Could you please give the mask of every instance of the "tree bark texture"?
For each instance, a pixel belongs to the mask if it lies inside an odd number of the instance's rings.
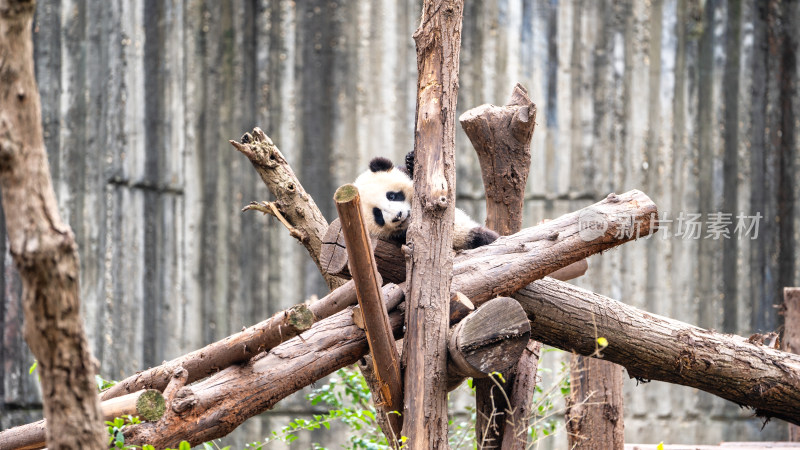
[[[526,286],[531,278],[537,279],[556,270],[604,250],[655,232],[654,226],[657,219],[657,207],[647,196],[637,189],[621,194],[610,194],[602,201],[531,228],[527,228],[513,235],[500,237],[495,243],[459,254],[454,263],[452,290],[465,293],[476,306],[494,297],[509,295]],[[464,280],[477,281],[477,290],[468,293],[461,287]],[[586,224],[600,224],[599,228]]]
[[[786,287],[784,290],[784,299],[782,311],[784,319],[783,349],[788,352],[796,354],[800,354],[800,288],[796,287]],[[800,426],[793,424],[789,424],[789,440],[795,442],[800,441]]]
[[[366,353],[367,346],[363,331],[352,322],[352,310],[346,310],[318,322],[301,335],[277,346],[262,358],[243,365],[230,367],[194,385],[181,389],[176,395],[177,400],[162,420],[152,424],[137,425],[129,432],[133,443],[157,443],[166,447],[187,438],[193,445],[224,436],[249,417],[264,411],[286,396],[342,367],[352,364]],[[642,222],[642,234],[650,233],[648,218],[655,213],[655,205],[642,193],[633,191],[619,196],[611,195],[608,199],[584,209],[607,221],[606,233],[591,242],[573,237],[578,235],[578,216],[583,210],[500,239],[491,245],[460,253],[456,267],[463,266],[461,270],[454,270],[453,291],[460,292],[480,305],[504,292],[513,292],[517,283],[527,283],[589,255],[630,240],[632,236],[617,236],[621,224],[629,224],[631,216]],[[382,288],[384,298],[389,302],[396,301],[395,296],[404,294],[396,285],[387,285]],[[344,290],[354,297],[354,288],[349,284],[331,293],[328,297],[348,297],[338,293]],[[401,320],[393,313],[390,318],[394,332],[398,333]],[[474,270],[466,270],[471,262],[476,264]],[[568,243],[559,247],[562,238]]]
[[[577,450],[624,450],[623,391],[622,366],[598,358],[581,356],[573,354],[570,369],[571,393],[567,400],[567,408],[565,416],[569,448]]]
[[[351,278],[348,263],[346,244],[342,233],[340,220],[337,218],[331,222],[323,239],[320,257],[322,267],[328,274],[347,279]],[[405,259],[398,245],[381,239],[377,239],[372,242],[374,249],[374,256],[377,261],[394,260],[394,264],[383,264],[381,272],[382,277],[385,282],[400,283],[406,280],[406,274]]]
[[[465,377],[484,378],[493,372],[504,372],[515,364],[525,349],[529,336],[529,324],[526,314],[516,300],[508,297],[500,297],[485,303],[450,329],[448,341],[448,352],[450,360],[448,371]]]
[[[749,341],[743,337],[724,334],[690,325],[676,320],[648,313],[626,304],[568,284],[546,278],[531,284],[513,295],[525,309],[531,321],[532,337],[554,347],[584,355],[591,355],[596,350],[596,337],[604,336],[609,344],[603,351],[604,359],[625,367],[629,375],[642,381],[656,380],[698,388],[741,405],[752,407],[758,416],[779,418],[800,425],[800,356],[795,355]]]
[[[187,370],[189,383],[199,380],[233,364],[244,362],[260,353],[268,350],[310,328],[316,319],[312,309],[303,304],[299,304],[247,329],[163,364],[135,374],[119,382],[101,394],[101,399],[106,400],[131,393],[143,389],[151,389],[164,390],[170,381],[175,370],[181,367]],[[338,303],[340,310],[356,301],[354,289],[345,289],[342,293],[350,293],[351,300]],[[317,302],[319,309],[341,296],[332,294]]]
[[[321,239],[325,234],[328,224],[313,200],[300,183],[292,169],[278,148],[260,128],[255,127],[252,134],[247,133],[241,137],[241,142],[229,141],[237,150],[247,156],[265,184],[276,199],[274,204],[278,211],[272,214],[279,215],[287,221],[286,225],[292,236],[303,244],[322,274],[331,290],[344,284],[344,280],[330,275],[320,266]]]
[[[475,292],[472,302],[478,305],[496,296],[513,292],[516,287],[547,275],[551,271],[627,241],[636,236],[621,234],[630,217],[642,225],[641,235],[649,233],[649,216],[656,211],[655,206],[643,193],[632,191],[603,201],[578,211],[524,230],[515,235],[498,239],[493,245],[457,254],[454,263],[458,271],[466,276],[454,278],[454,292],[460,291],[461,280],[468,280],[474,271],[483,284]],[[357,302],[354,282],[349,282],[308,306],[297,305],[243,331],[164,364],[133,375],[101,394],[103,400],[144,389],[164,389],[169,381],[172,373],[178,366],[188,369],[190,383],[233,364],[246,361],[260,352],[266,351],[307,329],[311,321],[326,318]],[[579,238],[579,217],[591,213],[610,224],[605,234],[593,241],[587,242]],[[397,273],[403,260],[396,257],[377,261],[380,273]],[[392,284],[389,294],[384,293],[387,302],[398,301],[399,287]],[[507,289],[493,286],[494,278],[513,285]],[[530,253],[531,260],[514,261],[524,251]],[[485,277],[479,274],[486,269],[493,274]],[[507,261],[509,265],[494,265],[495,261]],[[572,235],[568,243],[560,241]],[[473,271],[470,267],[472,263],[478,264]]]
[[[546,278],[531,284],[515,296],[526,311],[531,322],[533,336],[546,344],[588,355],[594,353],[596,336],[592,322],[597,323],[597,332],[609,339],[609,345],[603,352],[606,359],[626,367],[630,375],[644,379],[654,379],[692,386],[744,405],[756,407],[759,413],[800,424],[800,385],[797,374],[800,369],[800,357],[767,347],[749,343],[745,338],[708,331],[674,320],[658,316],[561,282]],[[125,434],[127,443],[149,443],[159,446],[174,446],[184,438],[194,445],[226,435],[246,419],[269,408],[286,396],[340,368],[356,362],[368,349],[364,332],[352,323],[352,310],[346,310],[314,324],[310,330],[280,345],[260,359],[226,369],[207,379],[179,391],[170,411],[182,411],[176,416],[162,418],[159,422],[136,425]],[[389,314],[390,322],[397,338],[402,328],[402,306]],[[477,280],[462,280],[465,295],[481,289]],[[384,287],[384,296],[388,296],[390,287]]]
[[[345,310],[315,324],[303,335],[284,342],[261,358],[240,366],[232,366],[213,376],[178,391],[164,418],[158,422],[136,425],[126,431],[126,443],[149,443],[158,448],[169,446],[175,447],[181,440],[188,440],[193,446],[228,434],[246,419],[273,407],[281,399],[343,367],[354,364],[368,352],[368,346],[365,333],[353,324],[350,310]],[[390,316],[390,322],[395,333],[402,333],[403,315],[395,311]]]
[[[106,447],[94,377],[97,372],[97,364],[89,350],[80,313],[79,259],[72,229],[61,220],[53,189],[44,145],[39,95],[34,75],[32,33],[31,29],[36,1],[4,0],[0,2],[0,137],[0,188],[5,216],[9,249],[23,283],[24,335],[27,343],[38,361],[43,394],[44,414],[50,424],[47,431],[48,446],[53,449],[101,449]]]
[[[403,395],[402,376],[399,357],[381,290],[382,281],[377,269],[369,236],[361,212],[361,202],[358,190],[353,184],[341,186],[336,192],[334,198],[347,248],[350,270],[355,284],[359,308],[367,337],[375,375],[379,390],[373,392],[373,398],[377,408],[386,418],[391,427],[391,434],[386,435],[389,442],[396,443],[401,436],[402,423],[399,413],[403,407]]]
[[[506,417],[501,449],[508,449],[527,448],[528,436],[528,428],[532,413],[533,401],[532,397],[536,386],[538,370],[521,370],[520,368],[538,367],[541,351],[541,342],[529,339],[525,349],[519,359],[517,372],[514,376],[514,382],[509,397],[510,404],[513,405]],[[573,263],[570,267],[577,263]]]
[[[487,226],[502,235],[512,234],[522,229],[522,210],[525,188],[529,172],[531,160],[530,145],[536,122],[536,106],[530,99],[526,89],[517,83],[506,106],[484,105],[469,110],[459,117],[461,125],[474,147],[479,158],[486,195],[487,219]]]
[[[112,399],[101,403],[102,416],[104,420],[110,421],[115,418],[130,415],[139,417],[141,420],[152,421],[158,420],[165,413],[165,400],[161,392],[154,390],[144,390]],[[33,423],[13,428],[0,432],[0,450],[29,450],[46,448],[46,420],[41,420]]]
[[[463,0],[425,0],[422,7],[422,21],[413,36],[416,44],[418,74],[415,137],[414,197],[412,201],[412,221],[408,229],[407,240],[412,252],[407,271],[407,293],[406,333],[404,341],[405,383],[404,431],[409,448],[430,449],[448,448],[448,427],[446,378],[447,338],[451,278],[453,269],[452,250],[452,236],[455,196],[455,126],[463,4]]]
[[[510,235],[521,230],[524,195],[530,167],[531,156],[530,145],[536,122],[536,107],[530,99],[524,87],[517,83],[506,106],[483,105],[465,112],[460,118],[461,125],[478,154],[486,196],[487,219],[485,225],[503,235]],[[499,388],[508,394],[512,391],[518,371],[532,372],[534,381],[537,371],[538,359],[525,358],[522,362],[529,366],[517,367],[517,363],[506,371],[504,380],[481,379],[475,380],[477,417],[476,422],[476,440],[480,449],[497,448],[503,444],[507,419],[514,423],[521,423],[528,414],[535,384],[526,386],[531,387],[530,398],[521,400],[521,405],[508,405],[509,395],[494,395]],[[526,448],[526,439],[521,441],[512,436],[504,446],[508,448]]]

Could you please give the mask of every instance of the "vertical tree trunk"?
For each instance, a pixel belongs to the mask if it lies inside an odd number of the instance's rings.
[[[406,335],[404,343],[405,375],[405,400],[403,432],[408,438],[408,447],[414,449],[435,449],[448,448],[447,431],[446,378],[447,337],[452,266],[452,230],[455,196],[455,117],[457,97],[459,60],[463,7],[463,0],[424,0],[421,25],[413,35],[417,46],[418,88],[415,140],[415,193],[412,205],[412,221],[407,239],[413,251],[407,277],[407,294]]]
[[[77,249],[71,229],[61,221],[49,173],[42,133],[40,101],[34,75],[31,25],[36,1],[2,0],[0,4],[0,114],[0,185],[10,250],[23,282],[24,334],[27,342],[38,361],[41,378],[45,416],[48,422],[47,442],[50,449],[101,449],[107,447],[95,384],[96,363],[89,351],[79,310],[79,263]]]
[[[624,450],[624,432],[622,384],[623,380],[622,367],[610,362],[595,358],[573,355],[571,365],[571,396],[567,399],[566,424],[568,435],[569,448],[579,450]]]
[[[785,329],[783,338],[784,344],[784,350],[800,355],[800,287],[786,287],[784,290],[784,298],[783,311],[785,323]],[[800,426],[789,424],[789,440],[795,442],[800,441]]]
[[[522,85],[517,83],[506,106],[483,105],[465,112],[460,118],[460,123],[471,141],[479,157],[486,194],[487,226],[502,235],[511,235],[522,228],[522,212],[525,188],[529,172],[531,159],[530,144],[535,126],[536,108]],[[476,379],[476,438],[478,447],[482,449],[499,448],[506,450],[526,449],[527,445],[527,429],[539,357],[540,343],[531,341],[517,364],[505,373],[505,380]]]

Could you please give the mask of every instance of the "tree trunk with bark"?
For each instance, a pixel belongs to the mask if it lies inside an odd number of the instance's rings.
[[[607,361],[593,357],[573,355],[570,368],[570,385],[571,393],[567,400],[567,408],[565,416],[569,448],[577,450],[624,450],[623,393],[622,367]]]
[[[0,184],[10,251],[23,283],[24,336],[38,363],[43,395],[44,414],[48,421],[47,434],[48,446],[53,449],[106,448],[106,434],[102,424],[94,377],[97,372],[97,363],[90,353],[80,314],[79,279],[79,259],[73,233],[60,217],[50,176],[43,138],[39,95],[34,76],[32,33],[31,29],[36,1],[2,0],[0,4],[0,104]]]
[[[165,400],[161,392],[154,390],[144,390],[112,399],[101,403],[102,416],[104,420],[110,421],[115,418],[130,415],[139,417],[141,420],[154,421],[162,417],[165,411]],[[46,420],[41,420],[36,422],[0,432],[0,450],[33,450],[46,448]]]
[[[463,8],[463,0],[425,0],[422,7],[422,21],[413,36],[416,42],[418,72],[415,140],[414,195],[411,214],[414,218],[408,230],[407,241],[412,251],[407,271],[407,292],[406,335],[404,341],[405,383],[404,433],[409,448],[430,449],[448,448],[447,432],[448,428],[446,378],[448,315],[452,269],[452,236],[455,196],[455,117],[458,88],[459,59]]]
[[[529,172],[531,159],[530,144],[535,127],[536,107],[528,96],[526,89],[517,83],[506,106],[483,105],[465,112],[459,119],[462,127],[472,143],[478,155],[486,194],[487,226],[502,235],[517,233],[522,228],[522,212],[525,188]],[[509,404],[517,372],[532,373],[535,381],[539,357],[529,359],[529,355],[538,354],[539,343],[532,343],[531,352],[523,354],[523,358],[504,373],[504,380],[476,379],[474,383],[476,391],[476,440],[480,449],[500,448],[526,448],[527,434],[523,433],[520,440],[512,430],[508,439],[504,438],[507,419],[512,423],[521,424],[528,419],[535,383],[527,385],[530,395],[526,395],[517,387],[519,404]]]
[[[784,318],[784,326],[783,349],[794,354],[800,354],[800,287],[786,287],[784,290],[784,301],[782,311]],[[800,426],[793,424],[789,424],[789,440],[795,442],[800,441]]]

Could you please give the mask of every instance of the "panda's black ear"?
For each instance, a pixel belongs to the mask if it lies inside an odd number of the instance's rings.
[[[389,171],[394,167],[392,162],[388,159],[383,157],[377,157],[372,159],[369,164],[369,168],[372,172]]]

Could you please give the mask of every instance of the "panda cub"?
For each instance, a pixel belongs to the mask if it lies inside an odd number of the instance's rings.
[[[373,158],[369,164],[369,169],[358,176],[354,183],[360,193],[362,213],[370,236],[392,241],[401,244],[405,244],[411,209],[411,201],[414,190],[409,171],[413,169],[413,152],[406,156],[406,162],[410,170],[396,168],[391,161],[382,157]],[[453,248],[457,250],[472,249],[491,243],[499,237],[497,233],[476,223],[463,211],[456,207],[455,214],[453,236]]]

